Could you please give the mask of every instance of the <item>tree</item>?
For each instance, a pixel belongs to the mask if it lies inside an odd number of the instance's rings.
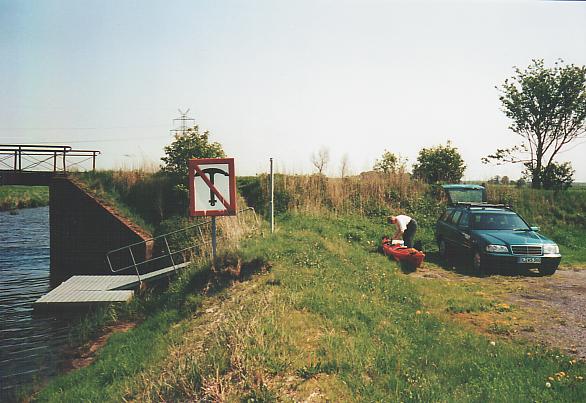
[[[196,124],[195,126],[175,135],[175,140],[168,146],[164,148],[166,156],[161,158],[165,164],[162,168],[163,171],[175,174],[183,178],[187,177],[188,173],[188,160],[191,158],[220,158],[226,156],[221,146],[218,142],[209,142],[209,132],[199,133],[199,128]]]
[[[573,175],[575,171],[573,170],[570,162],[566,162],[561,164],[553,163],[544,168],[541,178],[543,187],[547,189],[564,190],[570,187],[573,181]]]
[[[463,160],[457,149],[451,145],[449,140],[445,146],[441,145],[430,148],[424,148],[420,151],[417,159],[417,163],[413,165],[413,175],[418,178],[422,179],[429,183],[446,182],[460,182],[466,167]]]
[[[344,154],[342,157],[340,164],[340,174],[342,178],[344,178],[348,176],[350,172],[350,165],[349,158],[348,154]]]
[[[500,184],[500,177],[501,176],[497,175],[492,178],[488,180],[488,183],[495,184]]]
[[[382,155],[381,158],[376,160],[374,165],[373,170],[385,173],[394,173],[405,169],[406,158],[405,160],[400,156],[398,156],[391,152],[387,150],[385,150]]]
[[[515,186],[518,188],[521,188],[525,186],[526,184],[526,182],[524,178],[520,178],[515,182]]]
[[[315,153],[312,154],[311,159],[312,164],[314,165],[320,175],[322,174],[330,160],[329,150],[325,147],[321,147],[318,151],[317,154]]]
[[[502,163],[523,163],[531,179],[532,188],[538,188],[548,186],[543,180],[557,170],[554,159],[565,146],[586,133],[586,66],[579,67],[574,65],[562,66],[563,61],[559,61],[551,68],[545,68],[543,60],[533,60],[531,65],[523,71],[515,67],[516,75],[505,81],[500,90],[500,99],[505,115],[512,120],[511,130],[523,138],[522,143],[509,149],[497,149],[495,153],[481,159],[485,163],[491,162]]]

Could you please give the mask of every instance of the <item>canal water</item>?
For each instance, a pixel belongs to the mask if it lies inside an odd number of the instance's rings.
[[[32,302],[50,290],[50,256],[49,207],[17,210],[18,213],[0,212],[0,401],[8,400],[18,389],[32,382],[41,380],[56,373],[60,362],[61,352],[67,341],[69,319],[55,314],[38,314],[33,312]]]

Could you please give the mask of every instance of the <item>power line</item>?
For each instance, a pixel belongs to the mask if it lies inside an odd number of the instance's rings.
[[[167,139],[169,135],[164,135],[160,136],[152,137],[128,138],[115,138],[103,139],[81,140],[63,140],[41,141],[34,141],[35,144],[50,144],[65,143],[69,144],[86,143],[92,143],[115,142],[132,142],[148,140]],[[22,137],[14,137],[12,138],[22,139]],[[0,139],[5,139],[8,137],[0,137]]]
[[[130,129],[138,129],[153,128],[164,127],[167,125],[151,125],[149,126],[123,126],[101,127],[0,127],[0,130],[4,131],[25,130],[37,131],[50,130],[107,130]]]

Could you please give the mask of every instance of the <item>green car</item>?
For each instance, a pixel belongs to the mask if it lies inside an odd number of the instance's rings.
[[[486,192],[484,187],[476,185],[443,185],[448,198],[448,207],[436,223],[436,239],[440,253],[445,260],[457,256],[467,258],[476,273],[481,274],[497,268],[512,268],[516,267],[537,268],[542,275],[554,275],[561,260],[558,244],[538,232],[540,227],[530,227],[526,221],[508,206],[486,203]]]

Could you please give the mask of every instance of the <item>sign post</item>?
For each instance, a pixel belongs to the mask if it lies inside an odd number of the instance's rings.
[[[236,183],[233,158],[208,158],[206,159],[190,159],[188,164],[189,168],[189,192],[190,200],[189,211],[191,216],[210,216],[212,227],[212,264],[215,265],[216,255],[217,237],[216,216],[236,215]]]
[[[216,257],[216,247],[217,243],[216,234],[216,216],[212,216],[211,218],[211,222],[212,242],[212,266],[215,267]]]

